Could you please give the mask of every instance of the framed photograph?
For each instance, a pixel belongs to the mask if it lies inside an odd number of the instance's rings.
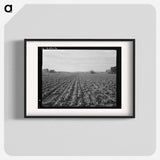
[[[135,118],[135,39],[24,39],[25,47],[25,117],[41,118],[58,117],[78,117],[97,118],[105,117],[108,118]]]

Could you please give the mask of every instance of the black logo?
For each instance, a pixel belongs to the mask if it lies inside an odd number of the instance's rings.
[[[7,4],[7,6],[6,4],[4,8],[5,12],[10,13],[12,12],[12,5],[11,4]]]

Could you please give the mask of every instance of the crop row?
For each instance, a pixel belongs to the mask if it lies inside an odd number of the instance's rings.
[[[97,74],[83,73],[51,73],[43,76],[42,87],[42,103],[43,107],[95,107],[105,107],[116,106],[116,75],[112,75],[101,73]]]

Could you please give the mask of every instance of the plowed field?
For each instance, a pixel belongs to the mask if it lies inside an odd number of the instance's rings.
[[[70,107],[85,107],[112,107],[116,107],[116,74],[109,74],[102,72],[97,73],[93,74],[87,72],[87,73],[83,72],[75,73],[60,72],[62,73],[49,73],[43,74],[42,79],[42,107]]]

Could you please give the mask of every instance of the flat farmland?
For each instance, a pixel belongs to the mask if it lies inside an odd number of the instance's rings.
[[[65,72],[53,73],[47,72],[49,73],[43,73],[42,76],[42,106],[40,107],[70,107],[81,107],[87,108],[90,107],[116,107],[116,74],[110,74],[103,72],[92,73],[88,72],[75,72],[77,73]]]

